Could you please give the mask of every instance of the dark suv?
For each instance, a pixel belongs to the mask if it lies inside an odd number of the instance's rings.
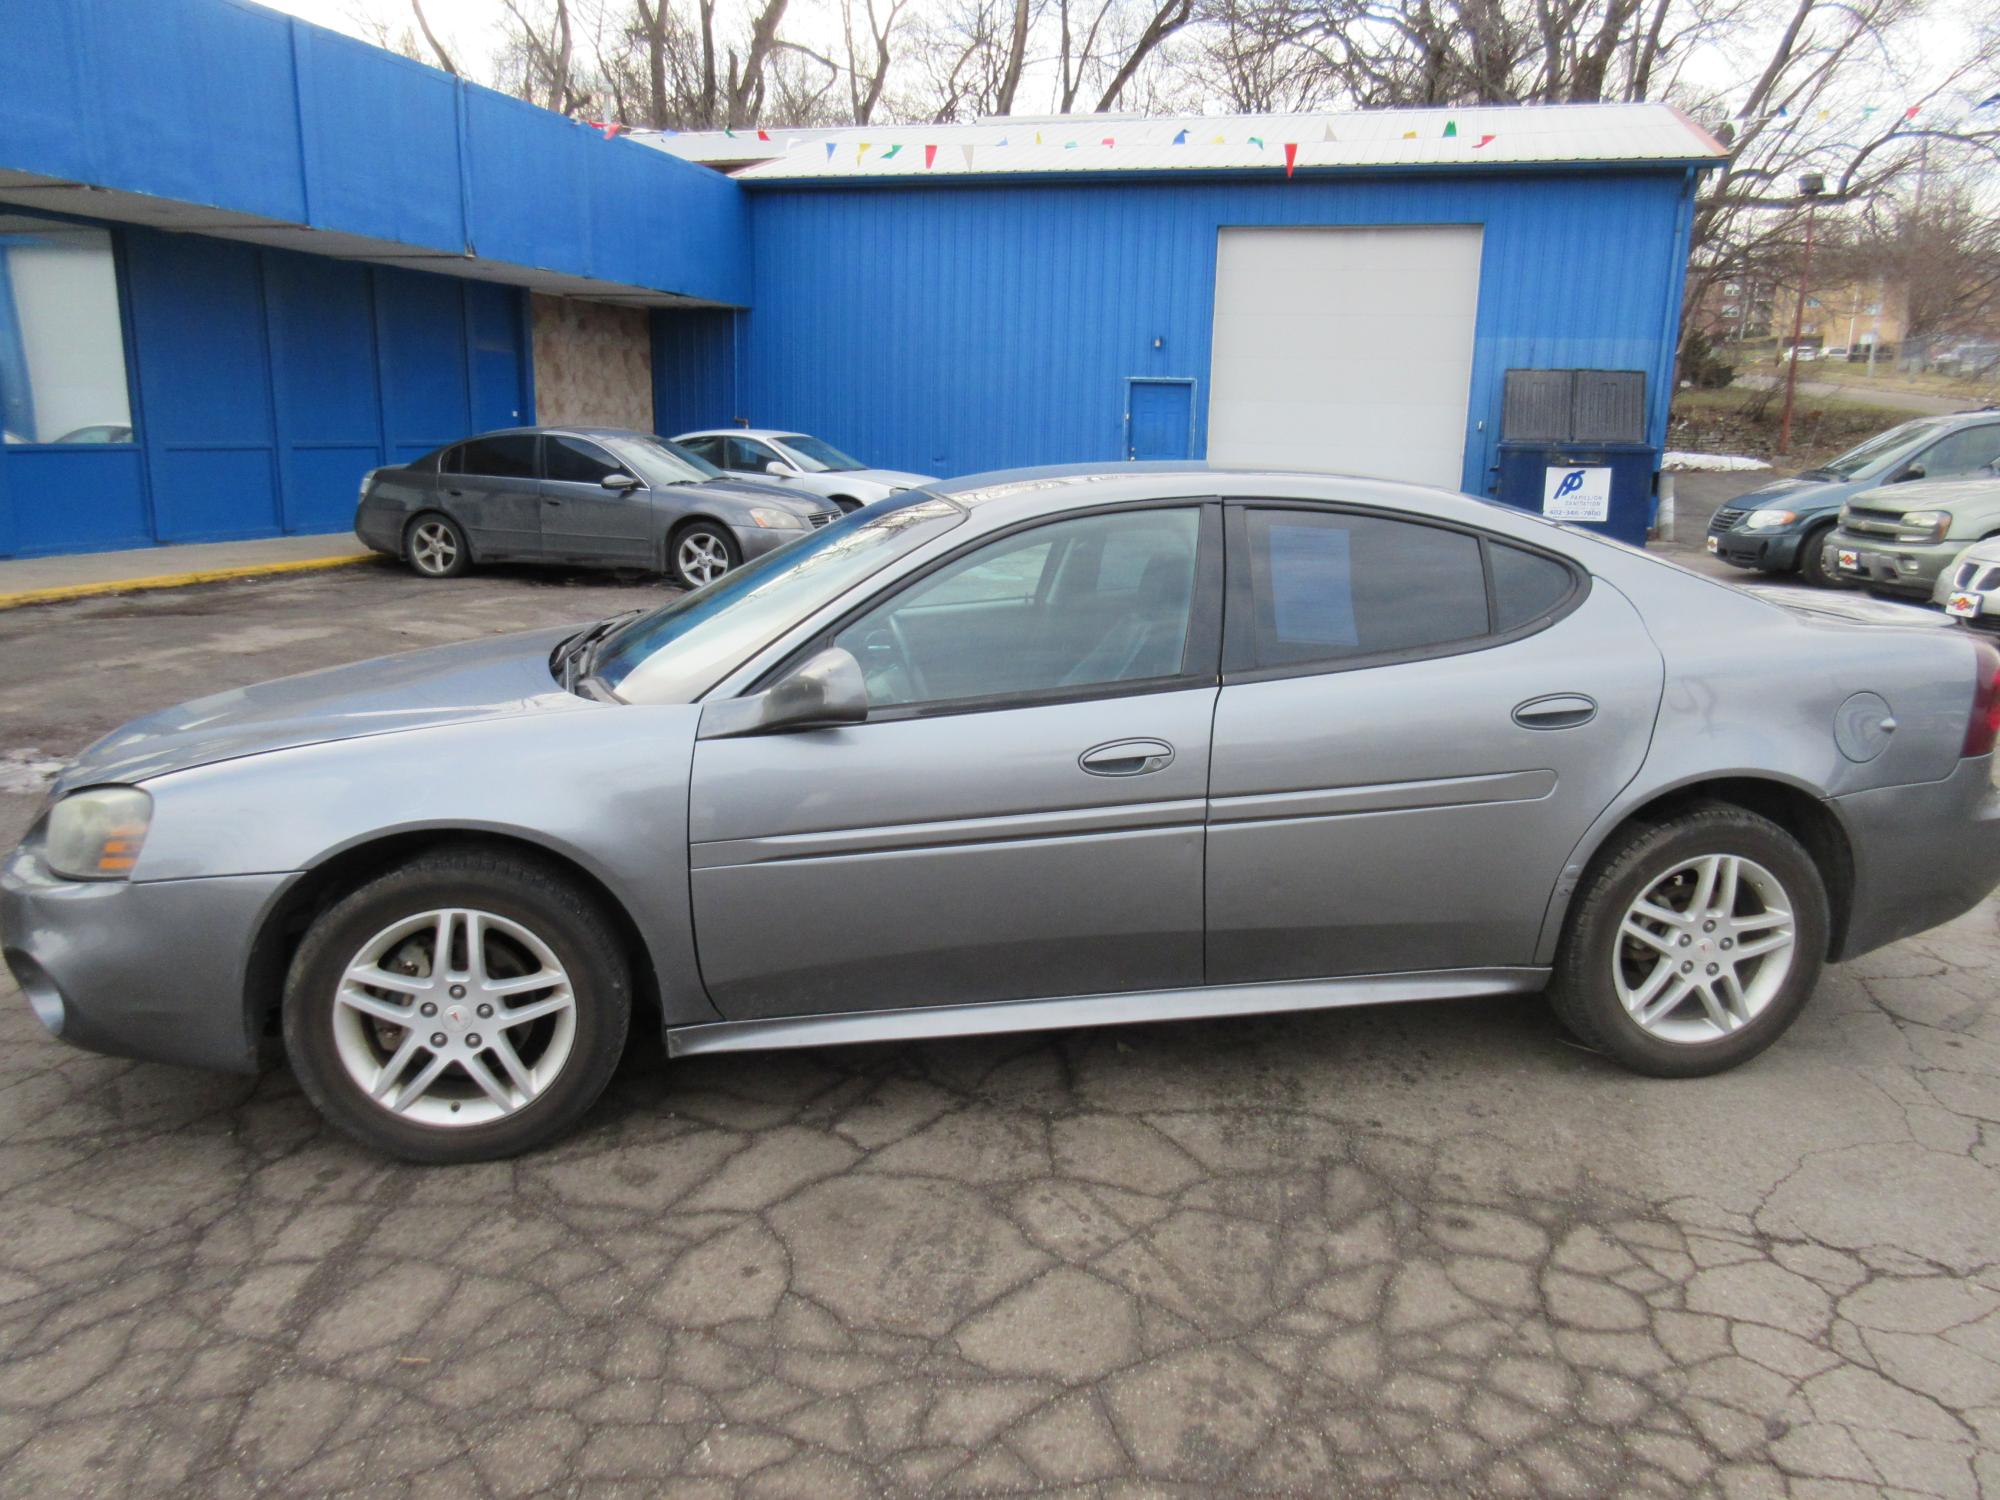
[[[2000,409],[1915,418],[1881,433],[1819,467],[1760,487],[1716,511],[1709,524],[1707,550],[1733,566],[1773,573],[1793,572],[1819,585],[1834,582],[1821,553],[1845,503],[1856,493],[1890,484],[1969,475],[2000,459]]]

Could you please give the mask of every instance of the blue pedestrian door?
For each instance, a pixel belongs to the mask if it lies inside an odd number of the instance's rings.
[[[1136,379],[1128,380],[1127,458],[1135,461],[1158,460],[1185,460],[1192,457],[1193,384],[1192,380]]]

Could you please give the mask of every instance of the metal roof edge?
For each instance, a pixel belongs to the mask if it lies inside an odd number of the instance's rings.
[[[913,188],[929,185],[1001,188],[1016,183],[1089,185],[1093,183],[1189,180],[1198,182],[1287,180],[1282,164],[1266,166],[1124,168],[1086,171],[928,171],[921,173],[777,176],[729,176],[747,192],[812,189]],[[1720,168],[1722,161],[1703,156],[1587,161],[1516,161],[1296,166],[1291,179],[1366,178],[1439,176],[1480,177],[1571,174],[1667,175]]]

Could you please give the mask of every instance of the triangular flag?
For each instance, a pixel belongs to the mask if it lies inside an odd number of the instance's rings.
[[[926,144],[924,148],[926,169],[933,166],[938,147],[934,144]]]
[[[1862,107],[1862,114],[1864,118],[1870,116],[1877,111],[1879,106],[1873,105],[1867,105]]]
[[[1905,112],[1904,117],[1906,120],[1916,118],[1919,112],[1920,106],[1916,105],[1911,105]]]
[[[968,144],[961,147],[965,166],[968,170],[972,167],[974,158],[974,146]]]
[[[1298,150],[1297,143],[1284,143],[1284,151],[1286,166],[1286,176],[1288,180],[1292,177]]]
[[[1108,136],[1102,139],[1101,144],[1108,148],[1115,146],[1115,138]]]
[[[1184,145],[1187,143],[1188,131],[1184,128],[1177,132],[1172,142],[1173,145]]]
[[[1457,132],[1455,121],[1448,120],[1445,125],[1443,131],[1443,137],[1448,138],[1456,138]]]
[[[1322,138],[1323,142],[1334,142],[1337,138],[1330,121],[1325,126]]]
[[[731,139],[735,139],[735,132],[730,128],[725,127],[724,132],[726,138]]]
[[[996,143],[998,147],[1002,147],[1003,148],[1009,146],[1009,139],[1004,137]]]
[[[864,159],[867,152],[871,149],[872,143],[866,142],[858,143],[856,163],[858,167]]]
[[[1077,148],[1078,142],[1071,140],[1064,143],[1064,149],[1068,150]]]
[[[1035,133],[1034,144],[1039,145],[1043,144],[1042,136],[1039,131]]]
[[[1264,149],[1265,143],[1262,138],[1253,136],[1248,138],[1250,144],[1256,145],[1260,149]]]
[[[761,128],[756,132],[758,140],[768,142],[771,138],[766,130]]]
[[[831,161],[837,149],[837,143],[832,141],[824,142],[827,161]]]
[[[1774,117],[1782,119],[1788,117],[1788,108],[1781,105],[1775,112]]]
[[[885,161],[891,159],[899,153],[902,148],[902,142],[891,146],[883,155],[881,159]]]
[[[1213,138],[1213,144],[1220,145],[1225,144],[1225,139],[1223,135],[1219,134]]]
[[[1494,134],[1484,134],[1475,144],[1473,149],[1478,149],[1485,146],[1496,138]]]
[[[1417,132],[1413,130],[1403,132],[1402,139],[1407,140],[1413,140],[1417,138]]]

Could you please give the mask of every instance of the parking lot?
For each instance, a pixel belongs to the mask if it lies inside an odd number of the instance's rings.
[[[1633,1077],[1566,1041],[1538,1001],[1483,1002],[665,1063],[641,1034],[610,1093],[569,1141],[511,1165],[422,1170],[376,1159],[324,1128],[288,1077],[224,1078],[90,1056],[49,1040],[0,978],[0,1495],[855,1495],[1976,1495],[2000,1483],[2000,1029],[2000,905],[1990,902],[1951,926],[1829,972],[1799,1025],[1759,1062],[1720,1077],[1671,1083]],[[426,585],[384,564],[302,577],[94,600],[0,614],[0,842],[24,832],[51,766],[132,715],[243,682],[457,638],[606,614],[662,597],[656,582],[510,572]]]

